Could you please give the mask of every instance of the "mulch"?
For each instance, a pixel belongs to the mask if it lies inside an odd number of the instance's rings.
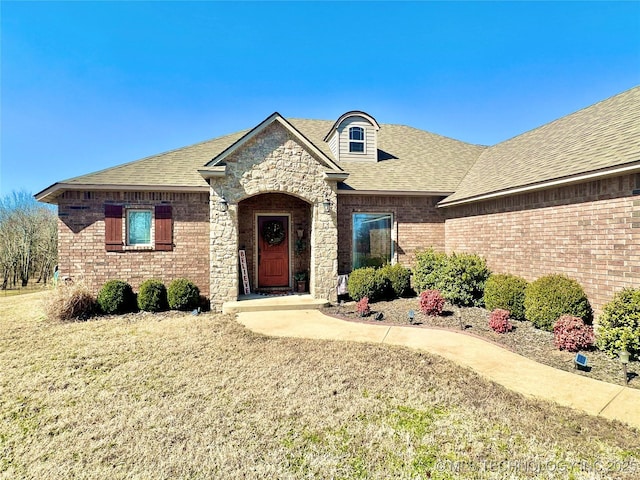
[[[394,325],[409,325],[409,310],[415,311],[413,325],[424,328],[444,328],[461,333],[477,336],[543,364],[590,378],[621,385],[625,384],[622,365],[617,358],[613,358],[594,348],[581,352],[588,357],[588,369],[574,369],[575,352],[560,351],[554,346],[553,333],[535,328],[531,322],[512,320],[514,330],[502,334],[494,331],[488,326],[489,311],[482,308],[468,307],[458,307],[447,304],[441,316],[428,316],[420,313],[418,297],[397,299],[392,301],[383,301],[370,304],[371,314],[367,317],[361,317],[356,311],[354,302],[343,302],[326,307],[322,310],[325,314],[351,321],[366,322]],[[628,364],[629,382],[627,386],[640,389],[640,362],[634,361]],[[374,317],[382,312],[382,319],[377,321]]]

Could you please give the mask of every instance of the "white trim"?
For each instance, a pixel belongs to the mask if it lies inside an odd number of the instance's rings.
[[[293,260],[292,237],[292,224],[291,220],[292,214],[284,212],[266,212],[254,211],[254,256],[253,260],[254,268],[254,284],[256,289],[261,288],[259,282],[258,248],[259,246],[259,226],[258,217],[287,217],[288,225],[288,287],[293,288],[293,280],[292,266]]]
[[[367,155],[366,140],[367,135],[366,128],[358,125],[353,125],[348,127],[348,155]],[[352,130],[354,129],[358,129],[362,131],[362,140],[354,140],[351,138]],[[352,143],[357,144],[362,144],[362,151],[351,151]]]
[[[634,171],[640,171],[640,164],[635,164],[622,167],[614,167],[610,169],[597,171],[544,182],[536,184],[513,188],[501,191],[476,196],[450,202],[444,200],[438,204],[438,207],[447,207],[470,203],[528,192],[546,189],[558,186],[563,186],[618,175],[624,173],[631,173]]]
[[[220,178],[226,176],[226,166],[222,166],[218,165],[218,166],[211,167],[204,169],[198,169],[197,171],[202,177],[206,179],[213,178]]]
[[[73,184],[57,183],[34,195],[36,200],[42,202],[49,203],[48,198],[60,190],[67,190],[74,191],[78,190],[99,191],[146,191],[169,192],[189,192],[193,193],[204,192],[209,192],[210,188],[207,186],[198,186],[144,185],[128,185],[106,184],[97,185],[93,184]]]
[[[324,177],[325,181],[332,181],[341,182],[345,180],[349,177],[349,173],[345,172],[324,172]]]

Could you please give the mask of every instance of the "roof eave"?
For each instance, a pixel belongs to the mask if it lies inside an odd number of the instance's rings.
[[[56,183],[34,195],[36,200],[45,203],[55,204],[54,200],[66,191],[70,190],[75,191],[81,190],[92,191],[156,191],[179,192],[192,192],[196,193],[209,191],[209,186],[192,186],[170,185],[129,185],[107,184],[78,184]]]
[[[517,187],[487,193],[451,201],[444,200],[438,203],[438,207],[449,207],[467,204],[487,200],[491,200],[508,196],[542,190],[550,188],[564,186],[618,175],[628,173],[640,172],[640,160],[629,164],[574,175]]]

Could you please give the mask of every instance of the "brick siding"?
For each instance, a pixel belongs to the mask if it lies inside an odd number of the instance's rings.
[[[448,215],[445,225],[446,251],[478,253],[485,257],[492,271],[517,274],[530,281],[547,274],[563,273],[577,280],[584,288],[596,313],[623,287],[640,287],[640,196],[633,196],[633,190],[640,188],[640,175],[627,175],[617,177],[444,209]]]
[[[175,278],[188,278],[196,284],[204,296],[209,296],[209,193],[122,192],[67,191],[59,199],[58,213],[59,267],[61,277],[68,276],[75,280],[83,279],[95,294],[108,279],[120,279],[128,281],[136,291],[142,281],[153,278],[163,281],[167,286]],[[105,236],[104,207],[106,203],[116,203],[126,206],[138,206],[151,207],[161,204],[171,205],[172,211],[174,247],[172,251],[137,251],[105,252]]]
[[[338,196],[338,267],[340,273],[347,273],[351,271],[352,239],[352,214],[360,212],[383,213],[393,213],[395,231],[392,235],[396,242],[394,246],[397,262],[410,267],[414,261],[415,251],[433,246],[438,249],[444,249],[445,245],[445,212],[435,206],[444,197],[407,196],[376,196],[343,194]]]

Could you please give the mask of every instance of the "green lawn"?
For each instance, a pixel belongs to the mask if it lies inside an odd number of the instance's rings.
[[[637,478],[640,473],[640,446],[637,432],[620,424],[516,395],[438,357],[391,346],[270,338],[250,333],[228,316],[176,314],[164,315],[140,314],[64,324],[51,322],[43,318],[41,303],[46,293],[0,298],[0,478],[66,479],[71,478],[297,479],[558,478]]]

